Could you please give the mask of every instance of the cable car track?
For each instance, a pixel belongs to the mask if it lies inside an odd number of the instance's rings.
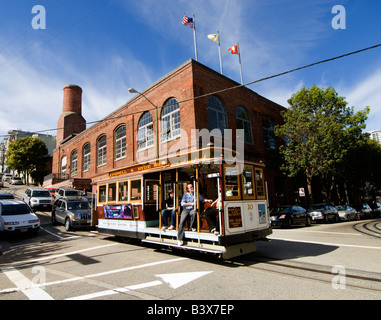
[[[373,237],[380,238],[381,238],[381,224],[380,220],[372,220],[374,221],[367,222],[363,222],[353,225],[353,229],[359,232]]]
[[[304,279],[328,283],[333,287],[334,283],[339,275],[345,278],[345,288],[348,287],[359,289],[363,289],[381,293],[381,273],[370,272],[366,271],[351,269],[347,269],[341,266],[331,266],[308,263],[296,261],[284,260],[278,260],[262,257],[247,258],[243,257],[237,260],[245,265],[243,266],[263,271],[274,273],[281,275],[291,276]],[[341,267],[345,274],[341,274],[336,271],[335,267]]]

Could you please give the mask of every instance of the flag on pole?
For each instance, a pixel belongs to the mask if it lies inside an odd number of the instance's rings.
[[[238,54],[238,45],[234,45],[234,46],[228,49],[227,51],[231,51],[231,54]]]
[[[189,26],[188,25],[193,29],[194,40],[195,52],[195,56],[197,62],[198,60],[197,53],[197,49],[196,32],[195,15],[194,13],[192,18],[187,17],[184,13],[184,16],[182,22],[185,26]]]
[[[211,40],[215,42],[217,44],[219,44],[219,39],[218,34],[209,34],[207,37]]]
[[[182,22],[185,26],[189,26],[188,25],[192,28],[193,28],[193,18],[191,18],[187,17],[184,13],[184,16]]]
[[[219,31],[217,31],[217,34],[209,34],[207,37],[211,40],[217,44],[218,44],[219,50],[220,69],[220,73],[223,74],[222,64],[221,53],[220,42]]]
[[[241,79],[241,83],[242,85],[244,84],[243,81],[242,67],[241,60],[239,45],[239,41],[237,44],[238,45],[235,45],[227,50],[231,52],[231,54],[238,54],[239,58],[240,72]]]

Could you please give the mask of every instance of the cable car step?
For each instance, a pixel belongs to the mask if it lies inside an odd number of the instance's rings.
[[[164,245],[168,246],[181,248],[202,251],[212,253],[220,254],[226,252],[226,248],[223,246],[205,243],[201,242],[189,241],[188,242],[184,241],[184,245],[180,246],[178,245],[178,241],[175,239],[161,238],[161,239],[157,237],[147,236],[146,238],[141,241],[143,242],[155,244]]]

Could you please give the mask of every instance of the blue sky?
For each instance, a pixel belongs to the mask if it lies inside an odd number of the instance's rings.
[[[183,14],[190,16],[195,12],[199,62],[219,72],[218,46],[207,38],[208,34],[220,32],[222,59],[224,74],[240,83],[238,57],[226,50],[235,44],[240,43],[244,83],[311,63],[381,43],[381,2],[377,0],[312,0],[308,1],[282,0],[104,0],[0,0],[0,135],[6,134],[8,130],[17,129],[36,131],[55,128],[62,109],[63,87],[68,83],[80,85],[83,90],[82,116],[89,122],[101,119],[133,97],[127,88],[143,90],[190,58],[195,58],[192,29],[181,24]],[[322,87],[333,86],[340,95],[346,97],[348,104],[358,110],[370,106],[371,110],[366,130],[381,130],[381,47],[370,51],[248,86],[254,91],[286,107],[288,98],[303,86],[309,87],[315,84]],[[346,29],[333,30],[331,22],[336,15],[331,12],[334,5],[343,5],[346,11]],[[46,29],[34,29],[31,22],[36,15],[31,12],[34,5],[43,5],[46,11]],[[45,133],[56,135],[54,130]]]

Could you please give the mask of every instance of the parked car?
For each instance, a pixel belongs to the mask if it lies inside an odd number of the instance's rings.
[[[14,199],[12,200],[0,200],[0,231],[5,232],[26,232],[37,233],[40,227],[40,221],[38,217],[34,214],[32,209],[25,203],[20,200]]]
[[[279,206],[274,208],[270,211],[270,216],[271,226],[285,226],[290,227],[293,225],[301,225],[310,226],[312,221],[310,216],[305,209],[299,206],[293,205],[287,205],[283,206]]]
[[[374,218],[381,217],[381,204],[377,202],[375,202],[369,205],[373,211],[373,216]]]
[[[313,204],[309,206],[308,211],[308,212],[312,219],[312,221],[316,221],[327,223],[331,220],[338,222],[340,221],[339,215],[337,209],[332,205],[328,203],[321,203],[317,204]]]
[[[52,205],[53,199],[49,191],[44,188],[35,187],[31,187],[26,189],[24,194],[23,195],[23,201],[28,204],[33,208],[31,209],[43,209],[52,210]]]
[[[6,173],[5,173],[2,178],[2,181],[5,182],[9,182],[10,180],[13,176],[12,174]]]
[[[371,218],[372,216],[372,210],[368,204],[364,203],[363,204],[353,205],[351,206],[354,207],[356,209],[361,220],[362,219]]]
[[[10,184],[15,185],[23,185],[23,183],[22,178],[18,177],[12,177],[9,182]]]
[[[338,211],[340,219],[345,221],[356,220],[358,219],[358,214],[356,210],[352,207],[348,205],[340,205],[336,206],[336,208]]]
[[[87,200],[82,197],[62,197],[54,202],[51,217],[53,226],[60,223],[65,225],[65,229],[68,231],[74,228],[87,226],[91,226],[91,211],[90,204]]]
[[[60,199],[58,198],[64,197],[81,196],[82,194],[82,192],[78,190],[72,188],[60,187],[55,192],[54,196],[55,200]]]
[[[3,193],[1,194],[0,195],[0,200],[7,199],[15,199],[13,195],[9,193]]]

